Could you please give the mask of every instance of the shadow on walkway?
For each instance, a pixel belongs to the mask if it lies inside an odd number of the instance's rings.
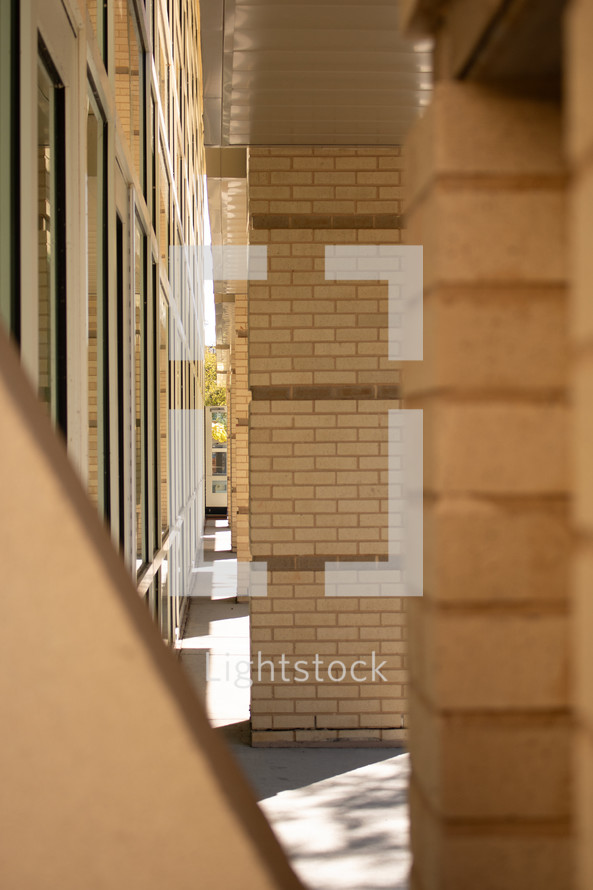
[[[410,758],[399,749],[357,748],[250,748],[249,715],[249,606],[236,603],[236,560],[233,553],[219,549],[228,541],[228,527],[220,519],[207,521],[204,566],[198,570],[200,595],[192,599],[180,647],[182,661],[200,697],[205,702],[210,720],[229,744],[301,880],[312,890],[406,890],[409,867],[407,789]]]

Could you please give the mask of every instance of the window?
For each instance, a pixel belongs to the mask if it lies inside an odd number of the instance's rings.
[[[151,469],[151,482],[149,487],[152,545],[153,553],[157,553],[161,546],[162,538],[159,507],[160,489],[160,467],[159,463],[160,445],[160,431],[159,416],[160,394],[159,353],[159,320],[160,306],[159,275],[158,266],[153,255],[151,264],[152,274],[151,282],[150,319],[151,341],[150,382],[150,398],[151,406],[149,427],[150,431]]]
[[[86,0],[87,9],[93,30],[95,36],[104,62],[107,68],[107,44],[108,22],[108,4],[107,0]]]
[[[131,13],[128,3],[123,0],[119,0],[115,5],[115,58],[116,100],[117,112],[129,145],[134,166],[142,186],[142,191],[146,196],[145,97],[145,75],[144,54],[135,17]]]
[[[64,90],[46,50],[40,45],[37,76],[37,191],[38,225],[38,386],[40,399],[48,405],[53,423],[67,435],[66,322],[65,210],[65,127]]]
[[[20,337],[20,304],[18,292],[19,287],[18,194],[19,167],[18,126],[18,65],[19,61],[18,46],[18,4],[13,1],[0,4],[0,119],[2,123],[0,130],[0,320],[19,343]]]
[[[211,410],[211,425],[212,447],[211,460],[212,490],[212,494],[217,494],[226,492],[227,488],[227,417],[226,409],[222,410]]]
[[[158,39],[158,51],[156,54],[158,65],[158,81],[160,97],[167,137],[169,138],[170,109],[169,108],[169,67],[163,30],[159,30]]]
[[[156,234],[158,230],[157,225],[158,212],[157,193],[157,169],[156,140],[158,133],[155,102],[151,93],[150,102],[150,152],[151,162],[150,169],[151,173],[150,196],[151,218],[153,228]]]
[[[87,105],[87,159],[86,182],[87,236],[87,287],[88,435],[88,487],[91,498],[98,507],[100,513],[109,521],[110,513],[109,411],[108,301],[107,297],[106,212],[106,126],[94,97],[90,92]]]
[[[117,411],[118,475],[118,516],[119,540],[121,551],[125,554],[126,533],[125,474],[124,468],[126,464],[125,437],[124,429],[125,419],[125,334],[125,304],[126,296],[124,263],[125,259],[125,231],[123,222],[118,211],[116,227],[117,271]]]
[[[172,607],[171,598],[169,595],[168,572],[168,561],[166,556],[161,565],[160,572],[160,582],[159,586],[160,596],[160,603],[159,608],[161,632],[162,637],[166,642],[171,643],[173,635],[172,630]]]
[[[160,441],[160,477],[161,527],[163,535],[168,531],[169,525],[169,310],[166,298],[161,291],[159,310],[159,419]]]
[[[134,438],[135,456],[135,497],[136,519],[136,565],[138,570],[147,560],[147,512],[146,508],[147,458],[146,377],[147,342],[146,331],[147,309],[146,272],[147,245],[145,236],[138,220],[136,220],[135,247],[134,327],[134,354],[135,408]]]
[[[168,270],[170,230],[170,182],[167,170],[163,159],[164,157],[162,142],[160,143],[160,172],[159,193],[160,197],[159,224],[159,245],[160,259],[166,273],[168,274]]]

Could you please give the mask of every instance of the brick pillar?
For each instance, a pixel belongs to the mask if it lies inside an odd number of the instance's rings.
[[[395,744],[405,739],[404,612],[400,598],[326,598],[324,564],[337,558],[375,561],[387,558],[387,411],[398,406],[399,371],[387,359],[387,283],[325,281],[325,244],[399,243],[400,237],[400,150],[293,149],[250,149],[249,188],[250,243],[268,246],[268,280],[249,285],[249,383],[252,395],[249,424],[251,499],[249,503],[252,559],[268,563],[268,598],[252,600],[251,636],[254,682],[252,689],[253,744]],[[385,682],[370,670],[374,656],[376,665],[384,661]],[[274,679],[268,666],[258,677],[258,658],[274,662]],[[310,678],[295,673],[295,659],[303,661]],[[356,660],[355,674],[366,678],[361,683],[352,678],[351,667]],[[284,656],[288,663],[283,680],[279,660]],[[326,671],[331,660],[342,663],[333,666],[333,681]],[[313,663],[319,657],[317,676]]]
[[[234,337],[232,338],[229,355],[229,364],[227,378],[226,400],[227,410],[227,517],[231,533],[231,550],[236,547],[236,488],[233,483],[235,477],[234,466],[236,458],[236,439],[233,431],[235,426],[234,419],[235,407],[234,402],[233,379],[235,372]]]
[[[573,475],[575,498],[573,515],[576,534],[573,576],[573,589],[575,672],[576,771],[575,796],[576,835],[579,840],[577,851],[577,885],[580,890],[593,886],[593,615],[591,608],[593,581],[593,305],[592,297],[593,277],[593,107],[590,99],[593,70],[590,42],[593,14],[593,0],[582,0],[570,4],[567,20],[567,63],[568,131],[567,146],[570,157],[572,190],[571,215],[572,284],[570,325],[572,354],[572,399],[575,415],[573,427],[574,445]]]
[[[568,584],[567,373],[567,338],[565,316],[565,187],[559,108],[549,104],[521,101],[467,85],[446,83],[437,86],[432,106],[409,139],[409,204],[407,241],[425,245],[425,362],[404,369],[405,405],[424,409],[425,473],[425,596],[409,603],[411,793],[414,890],[505,890],[532,887],[563,890],[572,886],[570,870],[570,727],[568,696],[567,588]]]
[[[230,405],[232,413],[232,424],[230,428],[232,437],[233,461],[231,488],[233,509],[232,522],[233,547],[240,562],[250,562],[249,524],[248,414],[251,396],[248,388],[247,309],[247,293],[235,294],[235,328],[232,346],[232,366],[230,398]],[[238,601],[246,601],[246,591],[238,589]]]

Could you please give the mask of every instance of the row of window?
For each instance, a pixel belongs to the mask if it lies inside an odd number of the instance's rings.
[[[189,591],[199,552],[203,511],[202,331],[203,327],[200,273],[185,246],[201,240],[203,188],[199,157],[199,100],[190,108],[191,80],[198,70],[198,33],[192,5],[156,0],[138,6],[131,0],[87,0],[87,22],[60,0],[32,1],[33,16],[19,18],[19,2],[2,4],[0,28],[2,116],[12,124],[0,138],[1,214],[2,285],[1,318],[20,346],[24,364],[89,491],[168,641],[173,641],[180,622],[180,603]],[[89,79],[81,83],[77,60],[80,40],[85,42]],[[162,70],[174,64],[175,77],[168,77],[163,97]],[[156,65],[151,50],[156,42],[164,58]],[[189,126],[197,138],[186,139]]]
[[[155,116],[162,115],[161,128],[163,138],[159,146],[159,157],[169,158],[177,189],[182,238],[178,243],[194,243],[199,233],[194,223],[200,216],[203,197],[201,180],[193,190],[188,171],[197,171],[201,163],[201,104],[198,55],[199,29],[196,4],[180,0],[143,0],[144,15],[137,19],[132,0],[86,0],[89,21],[96,37],[105,68],[114,80],[117,109],[140,181],[143,196],[147,199],[149,190],[157,188],[154,175],[151,183],[143,151],[148,117],[153,157],[154,153]],[[149,95],[147,108],[144,100],[146,78],[150,80],[153,63],[155,71],[154,95]],[[114,31],[113,48],[111,52],[107,36],[112,22]],[[158,202],[153,200],[155,215],[153,222],[156,231]],[[161,259],[167,263],[167,251],[161,251]]]

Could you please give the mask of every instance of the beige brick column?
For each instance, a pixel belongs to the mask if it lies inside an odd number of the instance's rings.
[[[575,663],[576,776],[575,783],[575,806],[577,845],[577,887],[582,890],[593,886],[593,613],[591,605],[593,601],[593,250],[593,106],[591,100],[593,69],[590,37],[593,24],[593,2],[588,0],[570,3],[567,19],[567,147],[570,157],[572,189],[571,214],[572,285],[570,322],[574,416],[573,431],[573,469],[575,497],[573,514],[576,536],[573,577],[573,642]]]
[[[234,416],[236,409],[234,402],[234,391],[233,380],[236,372],[235,368],[234,335],[230,344],[229,366],[227,381],[226,399],[227,411],[227,516],[231,533],[231,549],[236,548],[236,487],[234,483],[235,477],[236,443]]]
[[[251,395],[248,388],[247,309],[247,293],[237,293],[235,297],[235,328],[231,352],[230,425],[232,452],[231,496],[232,510],[231,522],[233,547],[240,562],[250,562],[249,525],[249,477],[248,454],[248,417]],[[238,589],[239,601],[245,601],[246,591]]]
[[[252,557],[268,564],[268,598],[252,600],[251,637],[253,663],[252,714],[253,744],[394,744],[405,739],[406,706],[402,600],[393,598],[325,598],[325,560],[384,560],[387,556],[387,410],[399,407],[399,371],[387,359],[387,283],[325,281],[325,245],[395,243],[400,241],[401,159],[399,150],[291,149],[251,149],[249,164],[250,242],[268,247],[268,280],[249,285],[249,383],[252,395],[249,424],[250,472],[250,529]],[[384,679],[372,672],[373,661],[382,667]],[[258,674],[259,660],[274,663],[263,667]],[[299,659],[308,679],[294,665]]]
[[[514,99],[462,84],[441,83],[426,117],[418,124],[406,147],[410,184],[407,241],[424,244],[425,304],[425,362],[404,368],[405,405],[425,410],[425,596],[409,603],[410,667],[411,803],[415,890],[497,890],[534,887],[571,888],[569,664],[567,630],[568,545],[567,398],[567,338],[565,318],[565,185],[559,109],[552,105]]]

